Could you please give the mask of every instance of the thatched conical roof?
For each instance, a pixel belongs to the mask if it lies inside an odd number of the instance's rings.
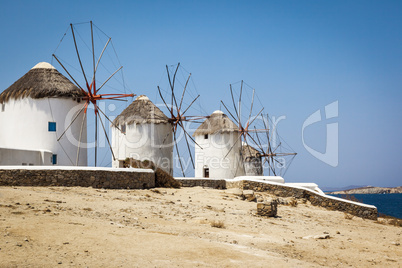
[[[23,76],[0,94],[0,103],[4,103],[11,99],[16,99],[30,97],[34,99],[37,99],[49,97],[74,98],[78,98],[83,96],[81,90],[60,73],[50,64],[45,62],[41,62],[36,65]]]
[[[248,159],[257,157],[257,159],[260,155],[260,152],[256,149],[253,147],[249,145],[244,142],[242,142],[242,152],[243,158],[247,161]]]
[[[148,97],[144,95],[141,95],[135,99],[121,114],[117,116],[113,123],[115,125],[126,123],[127,124],[140,123],[138,124],[151,123],[157,124],[162,123],[168,123],[168,117],[156,106],[150,101]]]
[[[222,133],[227,132],[238,132],[238,128],[236,124],[225,114],[221,111],[217,110],[218,111],[213,112],[210,117],[205,120],[197,129],[194,133],[193,136]]]

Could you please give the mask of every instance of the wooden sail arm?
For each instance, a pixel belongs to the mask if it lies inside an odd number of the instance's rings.
[[[278,157],[282,156],[297,155],[297,153],[269,153],[267,154],[260,154],[260,157]]]
[[[184,116],[186,117],[182,117],[182,121],[195,121],[203,119],[206,119],[210,117],[211,116]]]
[[[128,97],[133,97],[136,95],[134,94],[108,94],[90,95],[88,94],[87,96],[82,99],[87,100],[88,100],[92,102],[94,101],[101,100],[105,100],[120,99]]]

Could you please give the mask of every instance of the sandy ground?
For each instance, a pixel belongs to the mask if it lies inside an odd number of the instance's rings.
[[[101,267],[283,267],[344,267],[348,266],[359,267],[375,266],[386,267],[402,267],[401,228],[358,218],[346,219],[345,214],[312,206],[308,203],[291,206],[278,206],[278,218],[264,218],[256,215],[256,203],[244,201],[231,190],[217,190],[197,188],[170,189],[146,190],[104,190],[88,188],[38,187],[0,187],[0,267],[28,266],[43,267],[66,266]],[[315,239],[308,236],[330,234],[328,239]],[[210,226],[213,221],[223,223],[223,228]]]

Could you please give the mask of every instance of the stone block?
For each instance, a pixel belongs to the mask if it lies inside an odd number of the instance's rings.
[[[261,216],[271,217],[275,217],[277,214],[277,204],[278,204],[277,200],[273,200],[270,202],[257,203],[257,214]]]

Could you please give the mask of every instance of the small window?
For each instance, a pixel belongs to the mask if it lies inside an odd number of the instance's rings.
[[[26,163],[22,163],[22,166],[26,166],[28,164]]]
[[[1,103],[1,111],[4,112],[5,110],[5,103]]]
[[[57,154],[53,154],[52,157],[52,164],[55,165],[57,164]]]
[[[205,178],[209,178],[209,168],[204,168],[204,176]]]
[[[208,139],[208,134],[205,134],[204,137],[204,139]]]
[[[29,163],[29,166],[34,166],[34,164],[33,163]]]
[[[48,125],[48,131],[51,132],[56,132],[56,122],[49,122]]]
[[[122,124],[124,125],[121,125],[121,132],[124,134],[126,134],[126,124]]]

